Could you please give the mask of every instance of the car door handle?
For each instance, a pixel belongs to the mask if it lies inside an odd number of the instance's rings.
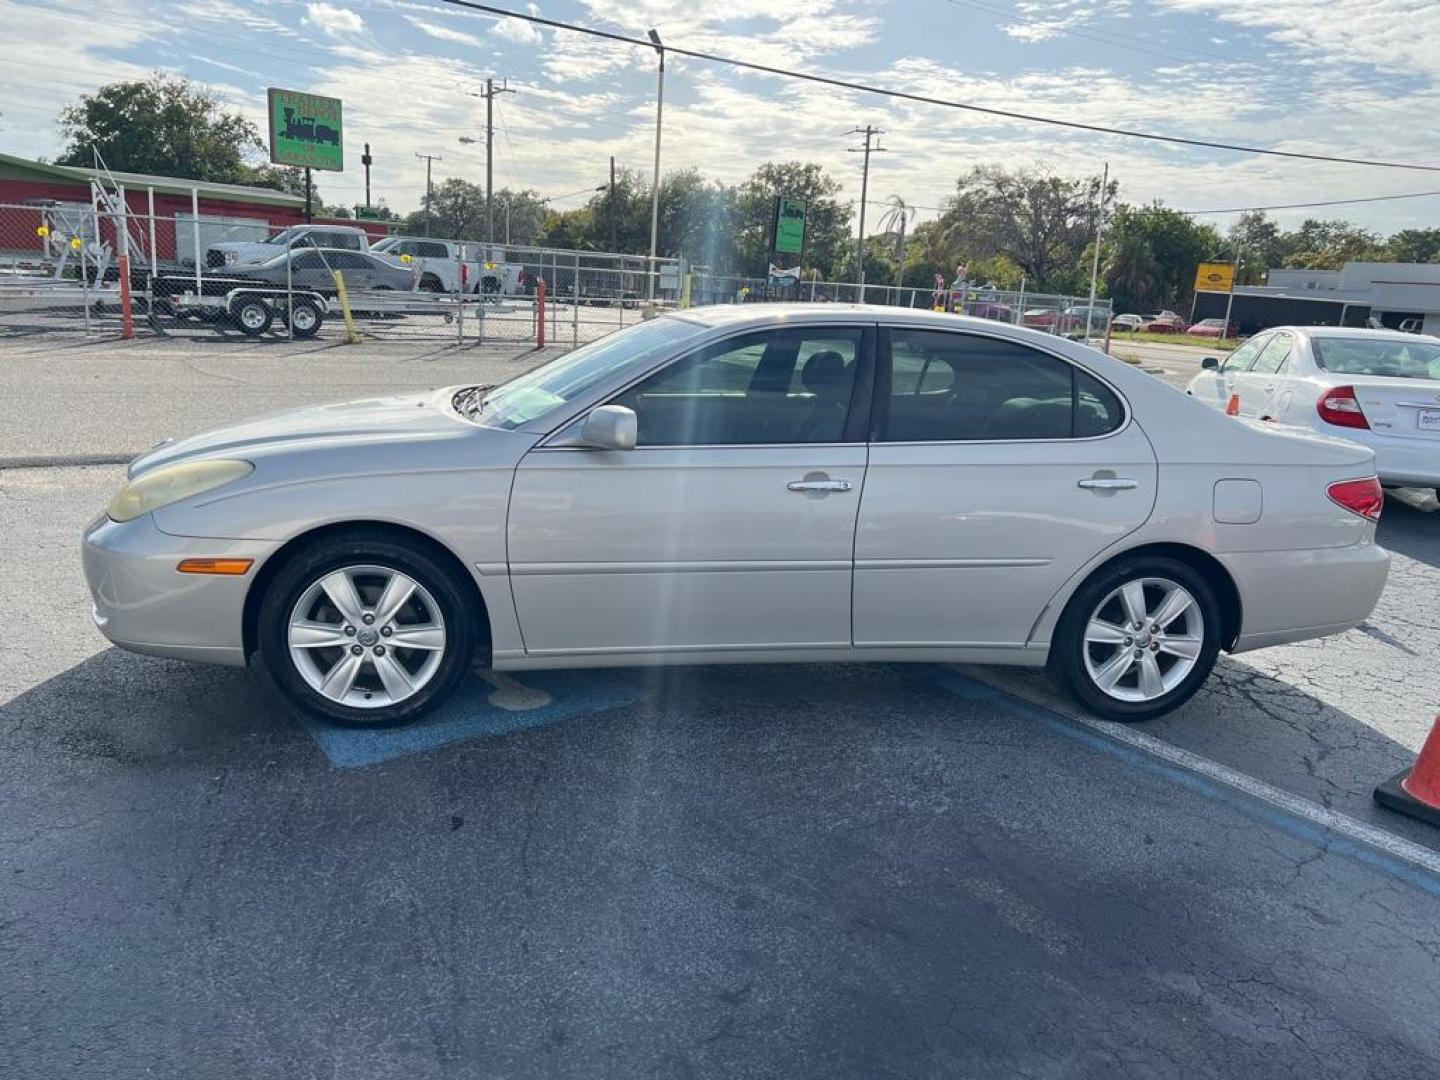
[[[1138,487],[1138,481],[1130,478],[1110,477],[1093,477],[1079,480],[1077,485],[1082,488],[1104,490],[1126,490]]]
[[[790,481],[787,485],[788,490],[794,492],[844,492],[852,490],[853,482],[847,479],[804,479],[800,480]]]

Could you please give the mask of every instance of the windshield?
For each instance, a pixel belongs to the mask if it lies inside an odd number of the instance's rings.
[[[393,237],[387,237],[370,246],[370,251],[381,252],[386,251],[399,242],[399,238]]]
[[[678,344],[702,333],[705,327],[672,317],[662,317],[616,332],[505,383],[463,410],[466,416],[485,425],[509,430],[549,415],[629,367],[639,369]]]
[[[301,227],[293,227],[287,229],[264,241],[264,243],[277,245],[284,244],[302,234]]]
[[[1312,338],[1312,348],[1317,367],[1334,374],[1427,379],[1440,379],[1440,341],[1324,337]]]

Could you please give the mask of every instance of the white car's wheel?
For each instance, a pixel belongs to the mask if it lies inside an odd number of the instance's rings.
[[[472,649],[474,620],[464,584],[450,566],[383,533],[358,530],[306,547],[287,561],[269,583],[261,603],[258,626],[260,650],[279,690],[295,705],[336,722],[369,725],[403,723],[415,719],[447,695],[466,670]]]
[[[1134,721],[1149,719],[1175,709],[1197,691],[1215,665],[1222,633],[1222,615],[1215,591],[1207,579],[1188,564],[1172,558],[1142,556],[1121,560],[1099,571],[1076,591],[1062,616],[1052,642],[1049,669],[1089,710],[1111,719]]]

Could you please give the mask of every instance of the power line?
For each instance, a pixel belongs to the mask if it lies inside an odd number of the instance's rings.
[[[1164,143],[1294,159],[1385,168],[1440,172],[1440,166],[1309,153],[1182,137],[1066,120],[955,101],[807,72],[798,71],[667,44],[666,51],[690,58],[890,98],[956,109],[1020,121]],[[651,47],[650,41],[619,33],[574,24],[468,0],[442,0],[446,4],[600,38],[632,46]]]
[[[1426,191],[1378,196],[1261,206],[1198,210],[1183,210],[1178,212],[1191,216],[1213,215],[1287,209],[1311,208],[1391,201],[1436,196],[1440,196],[1440,191]]]

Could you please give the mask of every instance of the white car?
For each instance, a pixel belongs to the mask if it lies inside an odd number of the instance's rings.
[[[1182,704],[1207,677],[1218,655],[1341,632],[1368,617],[1385,583],[1390,558],[1373,540],[1383,498],[1370,450],[1351,442],[1232,420],[1119,361],[1063,338],[984,320],[874,306],[754,304],[683,310],[612,334],[495,388],[471,386],[291,411],[164,444],[131,463],[128,482],[84,534],[83,557],[99,630],[114,642],[137,652],[241,666],[259,654],[281,691],[298,707],[342,723],[393,723],[418,717],[454,688],[477,658],[499,670],[705,663],[911,661],[1044,665],[1090,709],[1112,718],[1146,719]]]
[[[1375,451],[1379,480],[1390,486],[1440,487],[1440,339],[1396,331],[1353,328],[1289,326],[1261,332],[1220,361],[1206,357],[1204,370],[1190,382],[1187,393],[1222,411],[1236,398],[1238,415],[1311,430],[1352,440]]]
[[[1112,329],[1119,331],[1135,332],[1143,328],[1145,320],[1139,314],[1121,314],[1115,316],[1112,321]]]

